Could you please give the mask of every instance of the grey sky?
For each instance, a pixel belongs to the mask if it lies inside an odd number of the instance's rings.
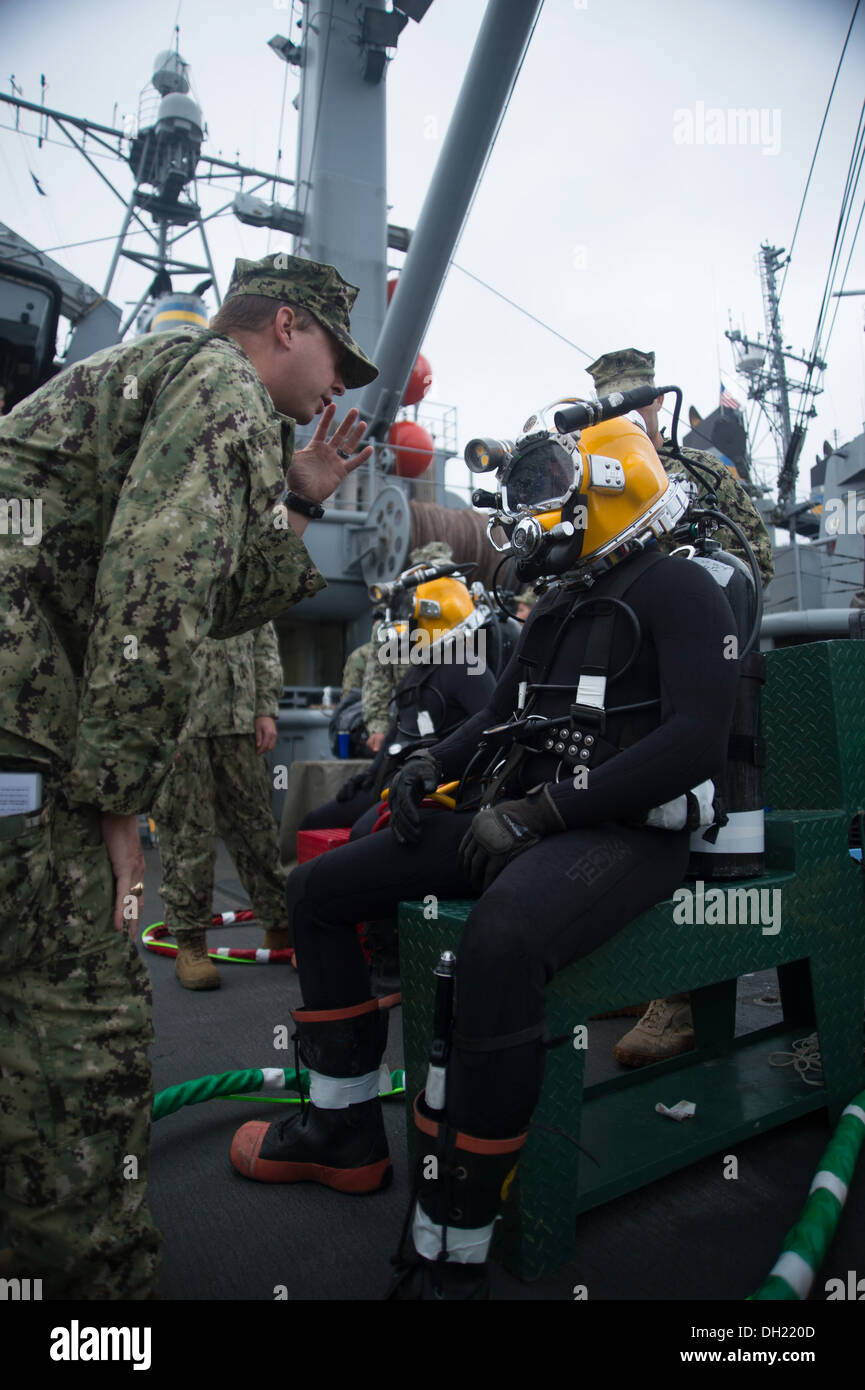
[[[460,444],[476,433],[512,435],[535,405],[590,387],[583,369],[593,355],[625,345],[656,349],[658,377],[679,382],[703,414],[717,405],[720,375],[740,401],[745,397],[723,334],[728,318],[753,335],[764,325],[755,257],[762,240],[789,247],[813,147],[854,0],[728,0],[723,4],[677,0],[548,0],[455,260],[585,349],[583,357],[453,268],[423,348],[434,369],[431,398],[458,406]],[[39,74],[46,73],[48,105],[109,124],[136,108],[157,50],[170,45],[179,0],[5,1],[5,64],[30,100],[39,100]],[[179,41],[210,131],[206,151],[274,168],[285,67],[265,46],[273,32],[288,33],[289,0],[181,0]],[[412,226],[420,208],[483,12],[484,0],[436,0],[423,22],[407,26],[388,72],[390,220]],[[26,140],[0,130],[3,220],[44,248],[117,233],[121,208],[75,152]],[[781,305],[786,339],[796,351],[810,348],[864,85],[865,15],[860,15],[851,39]],[[829,352],[829,370],[803,455],[800,495],[823,436],[847,438],[862,430],[865,408],[864,299],[843,299]],[[223,289],[235,255],[257,257],[289,241],[224,217],[213,224],[212,246]],[[753,143],[709,144],[712,113],[745,107],[764,113]],[[58,253],[74,272],[101,288],[110,247],[108,243]],[[296,74],[288,73],[282,173],[294,172]],[[135,301],[147,282],[129,266],[115,284],[112,298]],[[854,255],[847,287],[865,288],[865,247]],[[757,459],[774,459],[763,428],[757,434]],[[125,192],[132,186],[130,172],[116,165],[111,174]],[[217,189],[203,193],[205,211],[228,199]],[[49,197],[38,197],[28,173],[36,174]]]

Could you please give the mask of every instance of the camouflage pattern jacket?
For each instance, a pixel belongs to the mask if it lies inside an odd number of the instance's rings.
[[[347,659],[343,670],[341,694],[344,699],[353,688],[362,689],[368,658],[372,650],[373,645],[370,641],[353,650]]]
[[[715,455],[702,450],[680,449],[686,459],[706,466],[714,477],[718,508],[736,522],[746,535],[753,550],[762,575],[764,588],[774,576],[774,561],[769,537],[763,522],[751,498],[729,468]],[[681,476],[692,482],[696,481],[674,456],[671,441],[665,440],[658,453],[669,477]],[[742,546],[732,532],[725,528],[719,528],[714,537],[726,550],[746,561]],[[663,550],[668,551],[681,543],[662,537],[659,543]],[[703,499],[707,490],[706,485],[701,483],[698,489],[698,499]]]
[[[277,635],[272,622],[255,630],[222,641],[206,638],[196,650],[194,660],[198,676],[182,738],[254,733],[254,720],[262,715],[277,719],[284,682]]]
[[[169,766],[196,679],[194,652],[205,636],[225,638],[259,626],[288,606],[325,586],[280,504],[293,448],[294,422],[278,413],[247,355],[233,339],[208,331],[180,329],[108,348],[66,369],[0,420],[0,498],[6,502],[6,525],[0,532],[0,755],[19,754],[58,764],[69,799],[116,813],[147,810]],[[21,507],[18,533],[10,506]]]
[[[380,662],[377,655],[382,647],[377,637],[383,622],[376,622],[373,627],[362,685],[362,703],[365,723],[369,735],[380,733],[385,735],[391,727],[390,703],[397,686],[413,667],[409,665]]]

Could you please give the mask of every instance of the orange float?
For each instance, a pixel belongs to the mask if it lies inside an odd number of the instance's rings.
[[[422,354],[418,354],[402,398],[402,405],[406,407],[418,404],[428,393],[432,380],[431,368],[428,359]]]
[[[388,435],[388,442],[395,452],[395,461],[394,472],[397,476],[411,478],[420,476],[428,467],[432,461],[434,450],[434,442],[430,432],[412,420],[402,420],[393,424]]]

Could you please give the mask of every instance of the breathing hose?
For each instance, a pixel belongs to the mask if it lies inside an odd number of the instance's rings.
[[[834,1135],[823,1154],[800,1218],[787,1234],[779,1257],[762,1286],[747,1301],[796,1301],[806,1299],[835,1232],[865,1135],[865,1091],[861,1091],[843,1111]]]
[[[298,1074],[294,1069],[263,1068],[231,1071],[218,1075],[210,1075],[185,1082],[165,1089],[154,1096],[152,1118],[154,1122],[188,1105],[192,1105],[218,1098],[275,1103],[300,1103],[300,1095],[294,1096],[281,1094],[287,1090],[304,1088],[304,1094],[308,1094],[308,1071],[302,1070]],[[405,1093],[405,1073],[401,1070],[390,1072],[390,1090],[379,1091],[381,1097],[390,1097]]]

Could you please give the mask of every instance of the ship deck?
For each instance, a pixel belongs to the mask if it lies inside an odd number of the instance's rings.
[[[405,1110],[401,1098],[385,1102],[385,1117],[395,1180],[388,1190],[359,1199],[306,1183],[287,1186],[253,1183],[236,1173],[227,1159],[232,1133],[243,1122],[285,1113],[285,1107],[258,1100],[217,1100],[183,1108],[154,1125],[149,1189],[153,1214],[164,1237],[162,1300],[378,1300],[385,1293],[410,1189],[405,1148]],[[830,1134],[825,1109],[736,1145],[738,1179],[724,1178],[724,1156],[719,1153],[579,1217],[572,1261],[554,1274],[527,1284],[495,1266],[492,1297],[499,1300],[573,1301],[575,1286],[584,1286],[589,1301],[687,1302],[745,1300],[766,1277],[802,1207]],[[142,949],[153,983],[156,1038],[152,1056],[156,1091],[198,1077],[247,1067],[293,1067],[293,1052],[274,1049],[274,1028],[291,1024],[289,1010],[301,1003],[298,978],[291,965],[221,964],[221,989],[205,992],[183,991],[175,981],[173,960]],[[825,1281],[865,1267],[865,1164],[861,1162],[836,1235],[812,1289],[811,1302],[826,1300]],[[773,971],[740,979],[736,1032],[747,1032],[781,1019]],[[618,1018],[591,1024],[587,1057],[587,1083],[618,1073],[610,1049],[634,1020]],[[249,906],[230,859],[220,843],[215,870],[214,912]],[[158,850],[149,846],[143,923],[161,920]],[[209,945],[258,946],[262,937],[257,925],[233,925],[212,930]],[[393,1070],[403,1065],[399,1008],[392,1015],[386,1063]]]

